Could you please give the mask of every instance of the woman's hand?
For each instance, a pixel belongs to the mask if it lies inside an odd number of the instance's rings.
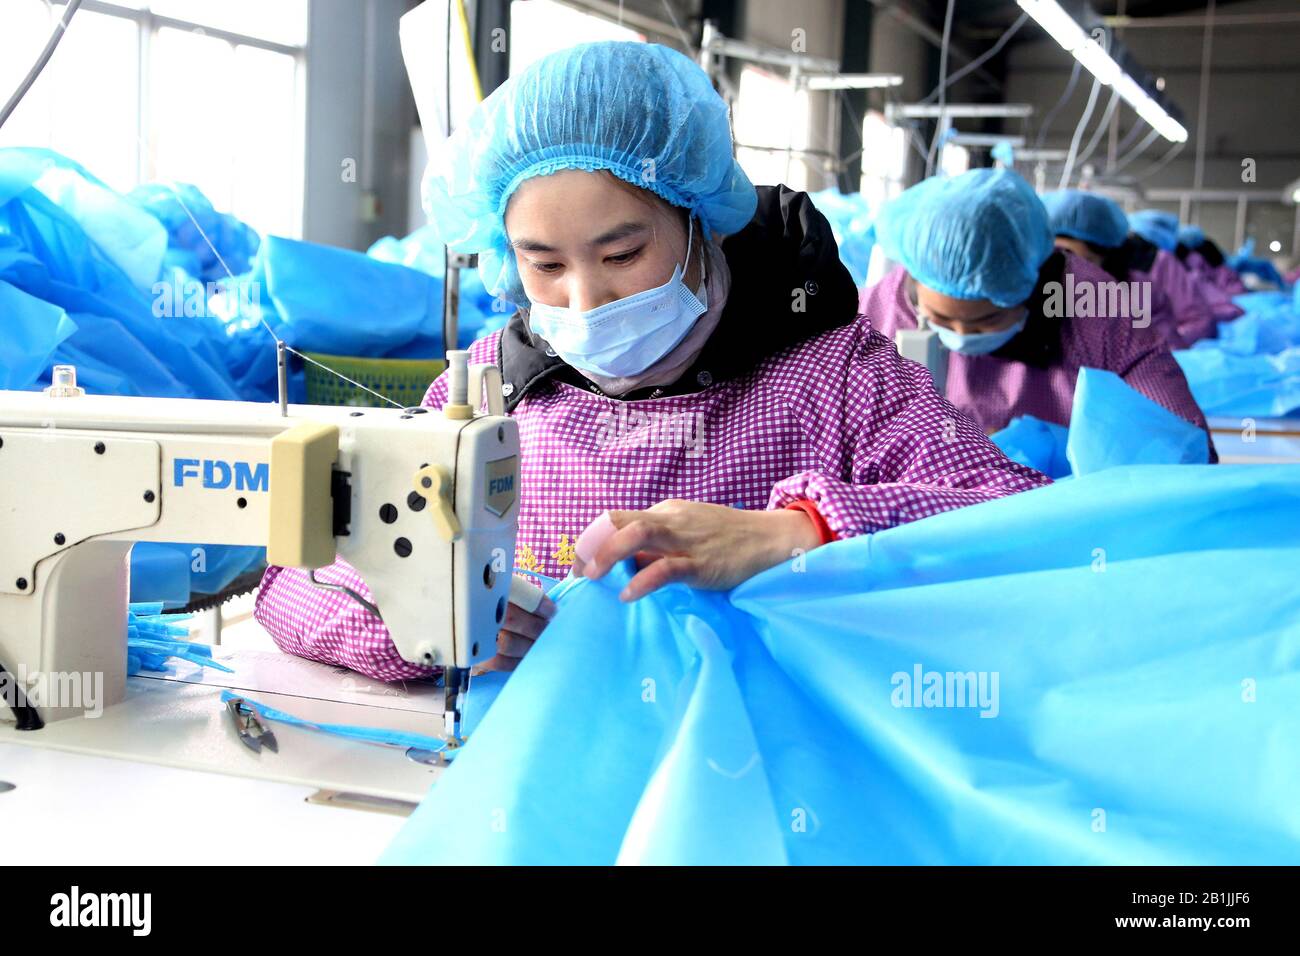
[[[576,557],[573,574],[597,579],[626,557],[635,556],[638,571],[620,595],[621,601],[634,601],[677,580],[705,590],[728,590],[756,574],[792,557],[796,549],[811,550],[820,544],[820,537],[809,517],[797,510],[748,511],[714,504],[670,498],[645,511],[609,511],[610,519],[617,530],[599,546],[589,562]]]
[[[513,671],[549,622],[556,612],[556,604],[548,597],[543,594],[535,612],[527,612],[514,603],[508,603],[503,625],[497,636],[497,652],[494,657],[475,666],[471,671],[472,675],[494,670]]]

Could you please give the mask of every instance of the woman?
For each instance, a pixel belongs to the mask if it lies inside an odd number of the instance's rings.
[[[1055,249],[1044,205],[1024,180],[1008,170],[977,169],[956,177],[924,180],[884,207],[874,227],[887,256],[901,265],[864,294],[861,308],[876,329],[891,337],[901,328],[917,328],[919,315],[938,331],[941,342],[949,349],[946,394],[950,402],[989,432],[1001,430],[1016,416],[1031,415],[1046,421],[1068,426],[1078,371],[1084,366],[1115,372],[1133,388],[1208,433],[1206,422],[1177,363],[1143,316],[1098,310],[1099,288],[1115,282],[1110,275],[1085,260]],[[1069,295],[1090,287],[1092,307],[1081,309],[1082,298]]]
[[[494,362],[503,370],[505,405],[521,430],[521,487],[517,565],[560,578],[570,569],[595,579],[629,556],[641,567],[622,596],[632,601],[672,581],[725,590],[805,549],[1046,484],[1046,477],[1008,461],[977,427],[936,394],[928,376],[855,315],[856,289],[838,255],[829,225],[804,195],[781,187],[753,187],[733,158],[726,107],[694,62],[660,45],[604,42],[580,45],[544,58],[505,83],[479,106],[427,180],[426,202],[441,235],[453,250],[477,253],[486,288],[520,306],[506,328],[471,345],[471,362]],[[271,568],[262,586],[256,615],[284,650],[391,680],[429,673],[399,658],[381,622],[352,601],[312,587],[300,570]],[[534,615],[510,605],[490,667],[513,669],[545,626],[554,606],[545,601]],[[575,561],[574,540],[607,510],[616,530],[586,565]],[[355,572],[341,562],[317,575],[367,592]],[[448,397],[445,374],[430,387],[424,403],[438,407]]]
[[[1209,309],[1211,320],[1201,333],[1185,331],[1184,336],[1189,342],[1217,337],[1217,323],[1234,320],[1244,314],[1244,310],[1234,304],[1226,293],[1213,283],[1203,279],[1180,261],[1176,254],[1178,242],[1178,218],[1171,213],[1148,208],[1131,214],[1128,218],[1131,231],[1157,248],[1150,266],[1141,270],[1152,281],[1164,288],[1172,300],[1189,302],[1197,298]]]
[[[1104,270],[1117,280],[1124,282],[1146,282],[1150,291],[1150,327],[1156,331],[1170,350],[1187,349],[1193,340],[1211,333],[1215,323],[1208,307],[1198,296],[1180,301],[1181,308],[1176,311],[1164,288],[1152,282],[1147,274],[1154,260],[1156,247],[1135,235],[1129,236],[1127,216],[1116,202],[1098,194],[1079,190],[1062,190],[1042,195],[1057,248],[1073,254]]]
[[[1193,224],[1179,228],[1178,242],[1175,252],[1176,257],[1194,274],[1217,287],[1230,298],[1248,292],[1240,277],[1228,264],[1222,251],[1216,243],[1207,237],[1201,227]]]

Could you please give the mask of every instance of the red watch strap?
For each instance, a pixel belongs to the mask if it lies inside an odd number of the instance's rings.
[[[821,544],[831,543],[839,538],[829,526],[812,501],[808,499],[799,499],[785,506],[787,510],[799,510],[807,514],[812,521],[819,535]]]

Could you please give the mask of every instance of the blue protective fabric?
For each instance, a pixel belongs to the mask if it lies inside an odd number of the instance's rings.
[[[1204,430],[1172,413],[1129,386],[1113,372],[1084,367],[1077,376],[1069,428],[1028,416],[1020,416],[990,438],[1012,459],[1058,479],[1086,474],[1121,465],[1146,464],[1207,464],[1209,459],[1209,440]]]
[[[1036,285],[1039,269],[1053,251],[1053,234],[1049,228],[1045,208],[1029,184],[1012,171],[981,168],[953,177],[931,177],[913,186],[885,205],[875,223],[875,233],[890,259],[900,262],[917,281],[943,294],[962,299],[987,299],[1004,308],[1026,301]]]
[[[1283,417],[1300,412],[1300,309],[1292,292],[1252,292],[1232,298],[1246,313],[1233,321],[1218,323],[1218,338],[1199,341],[1191,349],[1174,353],[1198,404],[1207,415],[1254,417]]]
[[[1083,367],[1078,374],[1067,442],[1067,457],[1074,475],[1078,476],[1122,464],[1206,464],[1209,460],[1209,439],[1205,430],[1187,421],[1130,387],[1114,372]]]
[[[172,606],[187,604],[193,594],[216,594],[245,572],[265,563],[267,550],[262,546],[218,545],[142,542],[133,546],[131,561],[131,601],[163,601]]]
[[[1241,355],[1220,349],[1198,348],[1175,352],[1174,356],[1186,377],[1193,396],[1207,416],[1286,417],[1300,410],[1300,347],[1293,347],[1275,354]]]
[[[871,226],[877,211],[862,193],[843,194],[835,187],[810,194],[810,198],[817,209],[830,223],[841,261],[849,270],[859,289],[866,285],[871,255],[875,242],[875,236]]]
[[[1065,453],[1069,429],[1065,426],[1043,420],[1031,415],[1022,415],[1013,419],[1001,430],[989,436],[1008,458],[1039,471],[1054,479],[1061,479],[1071,476],[1071,468]]]
[[[6,315],[6,333],[18,329],[8,351],[0,351],[0,379],[17,379],[9,355],[49,354],[47,365],[32,377],[27,366],[13,387],[26,388],[48,381],[48,367],[56,362],[76,364],[80,382],[97,392],[165,397],[240,399],[221,352],[227,333],[221,320],[205,315],[160,318],[156,313],[155,284],[173,275],[163,269],[169,235],[161,223],[142,209],[116,194],[76,163],[47,149],[0,148],[0,280],[28,295],[25,306]],[[61,339],[60,323],[71,320],[72,332]],[[52,339],[60,339],[50,355],[46,347]]]
[[[1040,197],[1048,213],[1050,227],[1054,235],[1071,237],[1107,248],[1114,248],[1123,244],[1129,232],[1128,220],[1120,206],[1109,198],[1084,190],[1071,189],[1045,193]]]
[[[25,387],[38,379],[48,366],[59,345],[74,334],[77,328],[63,309],[30,295],[7,282],[0,280],[0,316],[4,317],[4,334],[0,336],[0,389],[15,389]]]
[[[148,212],[166,227],[168,239],[165,261],[204,281],[223,279],[229,274],[240,275],[249,269],[260,242],[258,234],[244,223],[231,215],[218,212],[198,188],[189,184],[148,183],[133,189],[125,198]]]
[[[725,595],[672,585],[629,605],[616,597],[635,569],[627,560],[600,581],[577,579],[558,597],[558,614],[509,680],[477,731],[383,855],[386,863],[1144,863],[1300,863],[1300,708],[1300,596],[1293,570],[1300,555],[1300,483],[1295,466],[1146,466],[1120,467],[815,549],[800,562],[777,565]],[[946,678],[970,672],[971,685]]]
[[[1146,209],[1132,213],[1128,217],[1130,230],[1165,251],[1172,252],[1177,248],[1179,224],[1177,216],[1164,210]]]
[[[183,605],[189,602],[191,594],[191,555],[185,546],[143,542],[134,545],[131,553],[130,576],[130,599],[131,603],[152,602],[174,606]]]
[[[458,327],[458,342],[462,348],[485,335],[504,328],[514,310],[513,306],[487,292],[477,269],[467,269],[460,272],[460,311]],[[408,267],[436,277],[441,284],[445,276],[445,248],[432,225],[424,225],[402,239],[390,236],[377,240],[366,253],[371,258]],[[418,338],[393,352],[392,357],[426,357],[431,354]]]
[[[1270,259],[1254,256],[1255,241],[1253,237],[1246,240],[1236,254],[1227,258],[1227,263],[1231,269],[1241,275],[1252,274],[1266,281],[1274,283],[1280,289],[1287,289],[1287,282]]]
[[[190,615],[162,615],[163,602],[138,602],[128,605],[127,628],[127,674],[133,675],[143,671],[163,672],[168,670],[168,660],[175,658],[229,673],[233,670],[212,660],[212,651],[209,646],[190,642],[189,627],[178,622],[189,620]]]
[[[1195,250],[1205,243],[1206,236],[1202,228],[1197,225],[1190,224],[1180,228],[1177,235],[1178,242],[1191,250]]]
[[[602,41],[578,44],[540,58],[492,92],[453,134],[441,154],[433,158],[423,183],[424,208],[445,242],[456,252],[479,253],[479,270],[487,291],[527,306],[505,230],[504,213],[511,195],[524,180],[565,169],[604,170],[695,214],[708,232],[727,236],[748,224],[758,206],[755,188],[733,156],[727,106],[696,62],[665,46],[640,42]]]
[[[237,697],[245,702],[264,720],[274,721],[369,743],[439,752],[446,748],[448,742],[442,738],[367,726],[320,723],[301,718],[258,702],[244,694],[223,689],[220,700],[224,703]]]

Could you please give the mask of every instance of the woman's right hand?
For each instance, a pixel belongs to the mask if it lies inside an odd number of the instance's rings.
[[[549,622],[556,612],[556,605],[551,599],[542,594],[534,612],[527,611],[512,601],[508,604],[503,624],[497,635],[497,652],[494,657],[475,666],[471,671],[472,675],[494,670],[513,671]]]

